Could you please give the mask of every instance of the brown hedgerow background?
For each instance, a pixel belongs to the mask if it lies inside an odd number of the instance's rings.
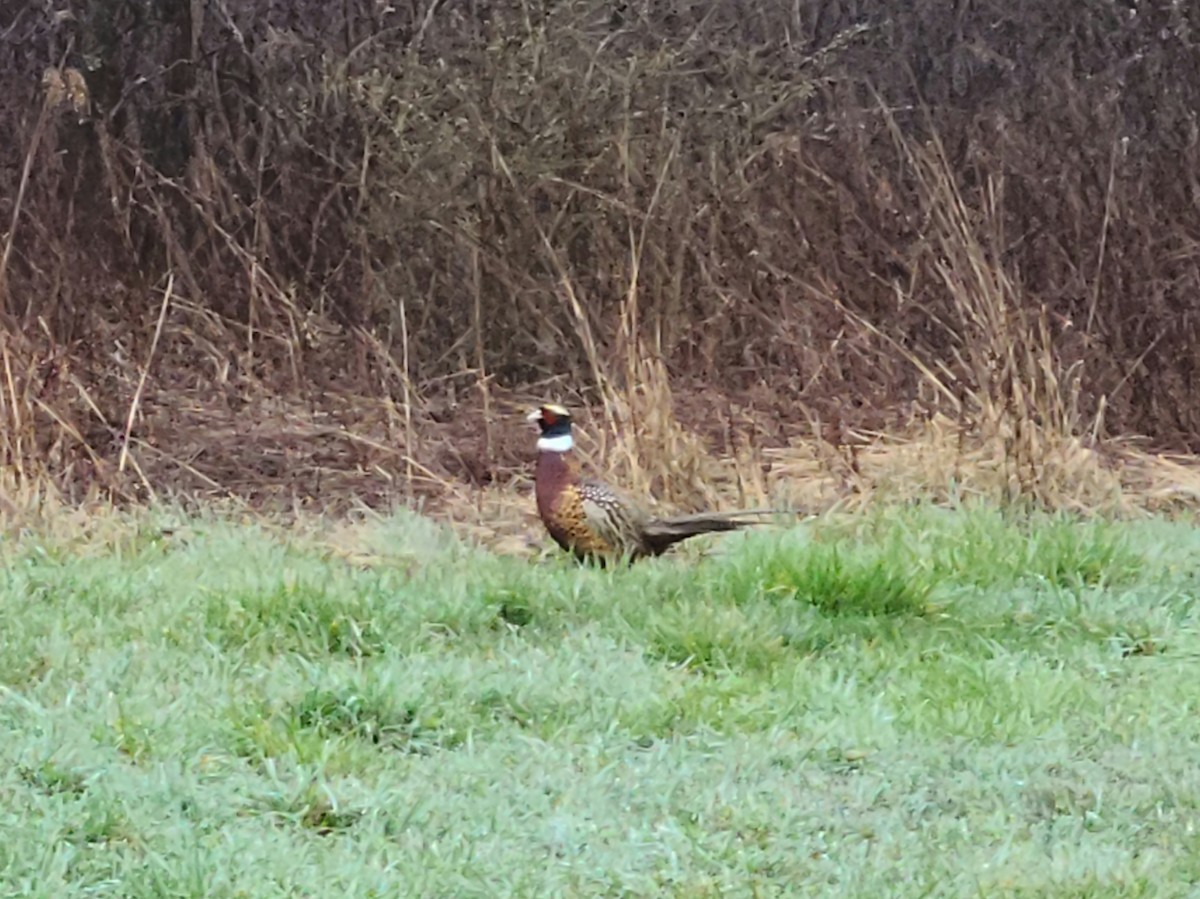
[[[517,402],[540,396],[609,403],[669,381],[679,417],[702,431],[739,414],[770,440],[807,430],[838,444],[846,429],[891,429],[940,411],[964,420],[991,402],[1043,427],[1057,403],[1073,410],[1056,424],[1102,436],[1144,434],[1158,447],[1190,452],[1200,447],[1196,328],[1200,309],[1200,6],[1166,0],[978,0],[954,4],[929,0],[631,0],[343,0],[60,0],[0,5],[0,410],[4,467],[19,479],[42,475],[74,495],[97,486],[121,498],[200,490],[243,495],[270,481],[292,496],[339,490],[339,471],[388,487],[426,477],[485,484],[527,462],[529,433],[511,422]]]

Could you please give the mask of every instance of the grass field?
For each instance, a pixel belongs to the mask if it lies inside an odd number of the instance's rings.
[[[1009,519],[991,511],[903,510],[717,540],[623,571],[583,570],[557,556],[537,562],[488,555],[420,518],[399,515],[360,532],[375,565],[351,564],[309,533],[286,534],[201,517],[163,538],[152,519],[103,539],[22,539],[6,546],[0,591],[5,631],[0,646],[0,885],[5,896],[244,897],[301,896],[1187,896],[1200,878],[1200,640],[1196,621],[1200,538],[1187,524],[1078,522],[1048,517]]]

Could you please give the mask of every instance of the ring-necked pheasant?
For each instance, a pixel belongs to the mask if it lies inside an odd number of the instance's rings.
[[[631,562],[643,557],[659,555],[677,542],[705,533],[736,530],[753,522],[740,520],[738,516],[763,515],[763,510],[726,513],[704,513],[661,518],[653,516],[630,496],[600,481],[582,477],[578,458],[574,455],[571,417],[568,411],[560,405],[547,404],[531,413],[527,419],[539,423],[538,455],[535,473],[535,490],[538,512],[549,534],[561,548],[572,552],[581,560],[605,561],[625,557]]]

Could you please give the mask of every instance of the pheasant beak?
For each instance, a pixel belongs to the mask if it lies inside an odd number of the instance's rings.
[[[570,420],[570,414],[564,407],[553,404],[544,404],[527,415],[527,421],[536,422],[543,431],[564,424],[569,428]]]

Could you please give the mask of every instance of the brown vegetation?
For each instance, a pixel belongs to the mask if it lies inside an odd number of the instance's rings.
[[[510,412],[544,396],[595,405],[596,453],[642,488],[684,506],[713,501],[713,493],[794,494],[779,478],[809,469],[822,503],[865,493],[876,483],[862,468],[881,434],[922,435],[939,461],[922,483],[935,494],[973,483],[981,493],[1093,508],[1147,474],[1112,437],[1139,433],[1159,448],[1193,452],[1200,443],[1196,324],[1200,310],[1200,52],[1200,13],[1179,2],[859,2],[418,0],[389,6],[369,0],[159,4],[144,0],[68,1],[56,8],[13,4],[0,17],[0,327],[0,461],[13,484],[51,483],[75,498],[97,491],[125,501],[181,492],[298,502],[455,494],[478,503],[478,488],[510,480],[527,462],[529,436]]]

